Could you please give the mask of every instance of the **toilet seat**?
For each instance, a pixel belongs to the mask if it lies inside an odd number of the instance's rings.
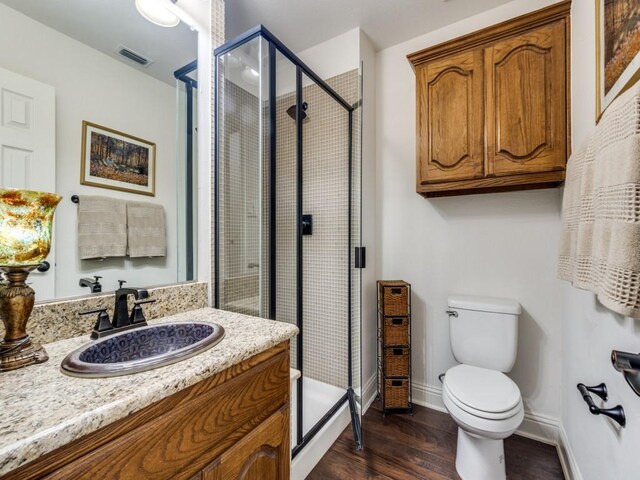
[[[512,434],[520,425],[524,416],[524,411],[520,392],[516,384],[501,372],[473,366],[461,364],[450,369],[446,373],[443,384],[443,400],[448,411],[457,424],[467,432],[480,438],[502,439]]]
[[[451,368],[446,373],[443,384],[443,391],[451,402],[467,413],[486,420],[503,420],[513,417],[522,411],[522,403],[520,391],[515,383],[501,372],[463,364]]]

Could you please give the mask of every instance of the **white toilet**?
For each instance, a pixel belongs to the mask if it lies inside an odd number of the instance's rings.
[[[450,340],[454,356],[461,364],[451,368],[447,371],[443,381],[443,401],[449,413],[458,425],[458,435],[456,459],[456,469],[462,480],[506,480],[503,439],[514,433],[523,421],[524,414],[521,394],[516,384],[503,373],[511,370],[514,364],[517,350],[518,320],[521,308],[518,302],[505,299],[452,295],[448,300],[450,323]]]

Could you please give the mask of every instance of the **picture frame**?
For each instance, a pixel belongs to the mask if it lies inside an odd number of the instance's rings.
[[[596,18],[596,123],[612,101],[640,78],[640,0],[595,0]]]
[[[106,127],[87,121],[82,121],[82,132],[81,184],[91,186],[151,196],[155,196],[156,144],[152,142]]]

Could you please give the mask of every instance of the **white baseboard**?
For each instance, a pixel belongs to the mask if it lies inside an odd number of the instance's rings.
[[[557,419],[532,412],[525,412],[524,420],[516,434],[529,438],[556,446],[558,443],[558,429],[559,423]],[[413,398],[413,402],[419,405],[425,406],[439,411],[446,412],[442,397],[442,388],[435,387],[414,382],[412,390]]]
[[[414,382],[412,383],[412,401],[416,404],[447,413],[445,406],[442,399],[442,389]]]
[[[362,395],[363,408],[362,409],[363,415],[365,414],[371,405],[375,400],[377,396],[377,374],[372,375],[366,383],[365,383]]]
[[[559,428],[559,435],[557,449],[564,475],[566,480],[582,480],[583,478],[581,474],[565,430],[561,422]]]

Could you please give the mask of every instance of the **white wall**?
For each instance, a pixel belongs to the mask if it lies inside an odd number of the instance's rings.
[[[354,69],[360,67],[360,28],[355,28],[318,45],[309,48],[296,55],[315,72],[321,79],[327,79]]]
[[[363,401],[365,406],[373,400],[376,384],[370,381],[375,378],[377,372],[376,353],[377,332],[376,328],[377,316],[377,302],[376,281],[379,277],[376,254],[377,246],[376,178],[376,76],[376,56],[372,41],[360,30],[360,51],[361,69],[363,81],[362,92],[363,99],[362,110],[363,121],[362,130],[362,164],[361,168],[362,210],[362,245],[367,249],[366,267],[362,272],[362,291],[361,295],[362,303],[361,313],[362,317],[361,342],[362,361]]]
[[[116,279],[126,279],[129,285],[155,285],[176,282],[176,169],[175,165],[176,145],[176,88],[161,82],[0,4],[0,66],[53,86],[56,91],[56,191],[65,197],[57,209],[55,238],[57,254],[56,297],[88,293],[87,289],[81,289],[78,285],[79,278],[94,275],[103,275],[103,290],[112,290],[117,286]],[[165,206],[168,234],[168,258],[144,259],[108,259],[104,261],[80,261],[77,248],[76,225],[76,205],[69,201],[72,194],[99,195],[159,203]],[[157,154],[156,165],[156,197],[150,197],[79,185],[82,125],[84,119],[155,142]]]
[[[524,310],[520,323],[518,359],[510,375],[521,389],[529,419],[538,420],[550,428],[550,432],[539,430],[540,424],[525,423],[522,428],[530,434],[544,436],[552,440],[560,413],[561,304],[560,283],[555,277],[561,195],[558,189],[426,199],[415,193],[415,76],[405,55],[418,50],[543,7],[554,2],[548,1],[518,0],[379,52],[376,58],[377,209],[379,221],[377,227],[379,278],[404,279],[413,286],[413,368],[415,401],[441,407],[439,375],[455,364],[450,348],[446,298],[451,293],[483,295],[512,298],[520,302]]]
[[[576,289],[563,282],[562,294],[564,306],[562,319],[563,327],[562,423],[566,442],[578,467],[574,477],[587,480],[614,479],[619,480],[636,479],[640,477],[640,456],[637,449],[640,444],[640,398],[633,393],[621,375],[613,369],[609,359],[612,349],[640,353],[640,322],[614,313],[599,305],[592,293]],[[572,7],[572,129],[574,150],[595,126],[595,14],[594,1],[574,1]],[[605,382],[609,391],[608,408],[622,403],[627,416],[627,426],[622,430],[606,418],[591,416],[576,388],[578,381],[588,385]]]

